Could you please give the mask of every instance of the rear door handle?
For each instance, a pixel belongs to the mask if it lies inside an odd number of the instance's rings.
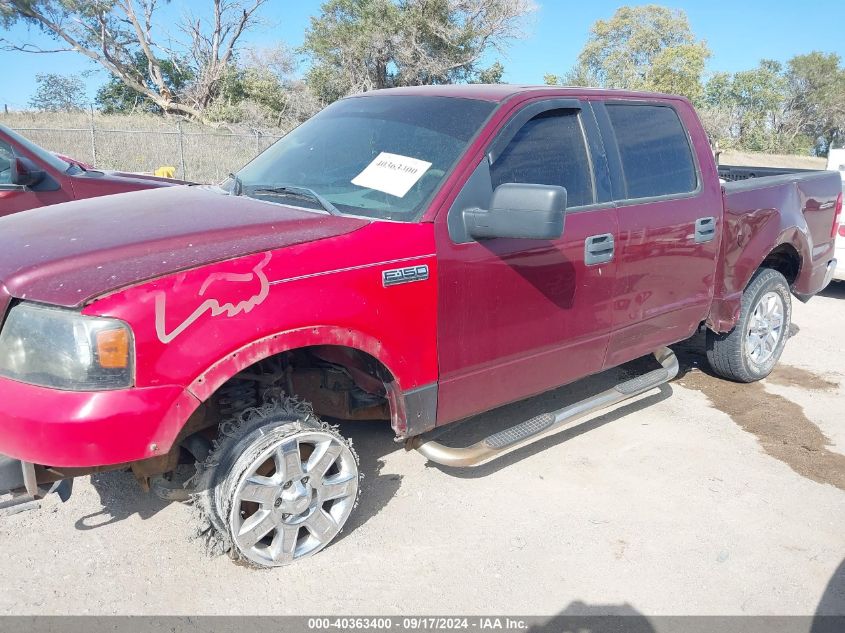
[[[694,241],[697,243],[704,243],[713,240],[715,236],[716,228],[715,218],[713,216],[700,218],[695,221],[695,226]]]
[[[597,235],[586,238],[585,243],[585,265],[594,265],[611,262],[614,255],[614,236],[610,233]]]

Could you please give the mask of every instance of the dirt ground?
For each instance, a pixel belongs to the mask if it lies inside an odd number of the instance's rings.
[[[779,167],[784,168],[825,170],[826,166],[826,159],[821,157],[798,155],[789,155],[747,152],[735,150],[726,150],[721,153],[720,164],[742,166]]]
[[[708,375],[699,339],[677,346],[683,374],[671,384],[475,470],[452,470],[426,464],[420,455],[403,451],[380,424],[347,425],[366,473],[361,502],[340,540],[315,557],[289,568],[258,572],[234,565],[227,558],[207,558],[192,536],[189,507],[162,502],[138,492],[130,475],[116,473],[80,480],[69,503],[48,499],[41,510],[0,519],[2,566],[0,614],[479,614],[638,613],[649,614],[845,614],[845,339],[845,284],[838,284],[806,305],[794,301],[794,326],[779,370],[762,384],[729,384]],[[451,428],[442,439],[458,446],[543,411],[554,409],[611,385],[621,371],[637,371],[636,363],[537,398],[500,409]]]

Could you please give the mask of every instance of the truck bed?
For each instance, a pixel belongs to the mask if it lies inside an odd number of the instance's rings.
[[[814,173],[819,170],[808,169],[775,167],[747,166],[723,165],[718,165],[718,172],[721,179],[728,182],[740,181],[750,179],[756,179],[767,177],[785,175]]]

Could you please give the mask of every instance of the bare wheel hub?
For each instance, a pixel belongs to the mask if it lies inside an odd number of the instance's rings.
[[[235,489],[230,520],[234,544],[245,557],[263,566],[280,566],[315,553],[327,545],[340,531],[353,508],[358,486],[357,464],[348,446],[332,433],[310,430],[286,437],[267,448],[248,467]]]

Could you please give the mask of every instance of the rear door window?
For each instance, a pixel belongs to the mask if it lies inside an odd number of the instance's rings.
[[[626,186],[628,199],[644,198],[689,193],[695,191],[698,185],[696,168],[686,131],[674,109],[668,106],[629,104],[607,104],[606,108],[616,137]]]
[[[494,189],[504,183],[525,183],[561,186],[567,189],[567,206],[572,207],[592,204],[595,198],[591,167],[578,110],[549,110],[531,119],[520,129],[491,167],[491,178]]]

